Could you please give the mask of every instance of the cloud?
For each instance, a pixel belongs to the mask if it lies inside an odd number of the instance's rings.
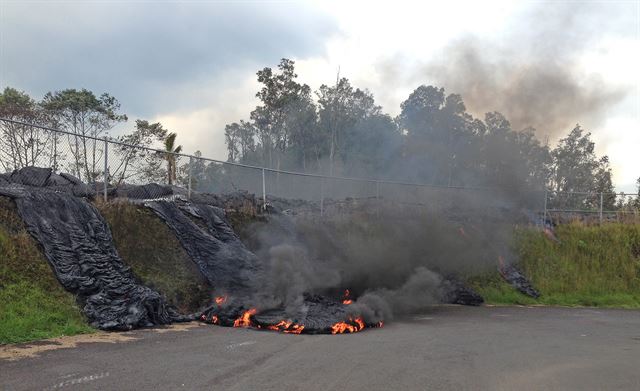
[[[87,88],[96,92],[108,92],[117,97],[126,111],[135,115],[149,117],[175,111],[199,109],[210,92],[202,89],[229,85],[229,75],[249,74],[266,64],[276,64],[281,57],[297,57],[322,54],[325,40],[337,30],[331,17],[310,6],[291,3],[261,2],[171,2],[4,2],[0,3],[0,84],[24,90],[38,97],[48,91],[67,88]]]

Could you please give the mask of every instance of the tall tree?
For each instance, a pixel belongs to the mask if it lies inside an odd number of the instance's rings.
[[[321,85],[317,93],[319,110],[319,127],[328,141],[329,174],[333,174],[335,165],[338,161],[344,165],[353,157],[351,153],[362,140],[358,135],[362,136],[366,131],[363,126],[366,121],[374,122],[378,121],[377,125],[387,125],[384,129],[378,128],[381,137],[386,137],[395,130],[395,126],[385,119],[380,106],[376,105],[373,95],[368,91],[352,87],[348,79],[342,77],[335,86]]]
[[[181,145],[176,146],[176,140],[177,134],[172,132],[167,135],[164,141],[164,158],[167,162],[167,177],[169,185],[173,185],[176,179],[177,170],[176,167],[177,158],[176,154],[181,153],[182,149]]]
[[[591,133],[585,131],[580,125],[576,125],[572,131],[564,138],[560,140],[557,146],[552,152],[554,161],[550,184],[556,195],[556,199],[552,200],[560,207],[596,207],[599,203],[599,197],[581,197],[577,195],[571,196],[566,193],[597,192],[612,188],[610,170],[608,166],[608,158],[598,159],[595,153],[595,144],[591,139]]]
[[[74,160],[72,168],[79,178],[84,178],[88,181],[95,181],[100,176],[100,160],[104,152],[100,143],[83,136],[99,137],[118,123],[126,121],[128,116],[120,113],[120,103],[113,97],[106,93],[99,96],[88,90],[65,89],[67,90],[46,93],[43,102],[43,107],[54,115],[59,125],[65,130],[74,134],[68,138],[69,144]]]
[[[255,146],[255,136],[257,132],[255,128],[251,123],[241,120],[239,124],[235,122],[225,126],[225,137],[228,153],[228,161],[233,162],[242,162],[247,163],[251,161],[255,158],[256,147]]]
[[[152,146],[154,143],[163,142],[167,136],[167,130],[159,123],[150,123],[146,120],[137,119],[134,132],[117,137],[117,140],[122,143],[115,146],[119,155],[118,164],[111,167],[110,176],[120,184],[133,176],[150,175],[150,167],[158,167],[158,155],[145,149]],[[159,175],[152,175],[150,179],[156,179]]]
[[[257,129],[259,143],[263,156],[263,164],[280,169],[281,159],[289,144],[291,133],[288,123],[290,117],[290,108],[295,102],[310,94],[309,86],[298,83],[293,61],[285,58],[278,65],[278,72],[274,72],[270,67],[257,72],[258,80],[263,86],[256,96],[263,103],[251,112],[251,117]]]
[[[53,166],[55,161],[54,154],[56,150],[52,148],[55,137],[54,133],[36,128],[31,126],[1,121],[0,126],[0,167],[5,171],[9,171],[27,166],[42,165]],[[52,118],[28,95],[13,88],[6,87],[0,95],[0,117],[30,124],[53,126]]]

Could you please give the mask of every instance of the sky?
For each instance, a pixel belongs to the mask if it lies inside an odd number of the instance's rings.
[[[179,142],[189,154],[199,149],[205,156],[225,160],[224,125],[247,117],[258,103],[254,95],[259,88],[255,74],[260,68],[275,67],[283,56],[295,60],[299,79],[314,88],[335,82],[337,72],[357,87],[369,89],[386,112],[397,116],[402,101],[420,84],[443,86],[447,93],[461,93],[469,111],[480,118],[489,110],[505,113],[516,129],[534,125],[540,138],[553,145],[577,123],[592,132],[598,154],[608,154],[614,170],[614,181],[618,191],[634,192],[640,165],[640,1],[427,1],[423,2],[329,1],[215,1],[20,1],[0,0],[0,88],[15,87],[40,100],[46,92],[71,88],[86,88],[97,93],[107,92],[117,98],[131,121],[114,129],[113,134],[132,130],[135,118],[157,121],[179,134]]]

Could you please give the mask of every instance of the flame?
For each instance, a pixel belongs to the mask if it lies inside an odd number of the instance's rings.
[[[295,324],[292,322],[283,320],[278,323],[274,325],[267,326],[268,330],[281,331],[285,333],[300,334],[304,330],[305,326],[299,324]]]
[[[335,324],[331,327],[331,334],[354,333],[360,331],[365,328],[365,324],[361,317],[356,317],[358,318],[348,320],[349,323],[345,322],[339,322]]]
[[[377,324],[377,327],[382,328],[384,326],[384,322],[383,321],[379,321]]]
[[[211,321],[214,324],[218,324],[219,321],[218,316],[214,315],[213,314]]]
[[[227,296],[219,296],[215,298],[215,302],[217,305],[221,305],[223,303],[227,300]]]
[[[267,326],[268,329],[278,331],[283,330],[289,328],[289,326],[293,323],[283,320],[278,323],[274,325],[271,325]]]
[[[342,304],[347,305],[352,304],[353,301],[349,298],[350,294],[350,293],[349,289],[346,289],[344,293]]]
[[[206,315],[204,314],[202,314],[200,318],[203,322],[204,321],[206,320]]]
[[[235,320],[234,323],[233,327],[250,327],[251,325],[251,317],[258,311],[254,308],[253,308],[246,311],[244,312],[242,316]]]
[[[284,333],[301,334],[305,327],[306,326],[302,325],[294,324],[291,328],[287,330],[283,330]]]

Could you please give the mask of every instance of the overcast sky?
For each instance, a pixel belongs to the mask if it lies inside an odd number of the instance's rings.
[[[198,149],[212,158],[225,159],[224,124],[246,118],[257,103],[255,72],[266,66],[275,67],[282,56],[296,60],[299,77],[314,89],[335,80],[337,69],[357,87],[370,89],[387,112],[396,116],[401,102],[421,83],[442,86],[449,92],[461,93],[470,111],[481,118],[485,111],[496,110],[507,114],[516,126],[532,125],[552,144],[578,122],[594,134],[598,153],[610,155],[618,190],[633,191],[640,171],[640,1],[579,2],[502,1],[376,2],[253,2],[41,1],[0,1],[0,87],[12,86],[40,99],[46,92],[68,88],[86,88],[98,93],[107,92],[115,96],[130,119],[129,128],[136,117],[160,122],[179,134],[180,142],[189,153]]]

